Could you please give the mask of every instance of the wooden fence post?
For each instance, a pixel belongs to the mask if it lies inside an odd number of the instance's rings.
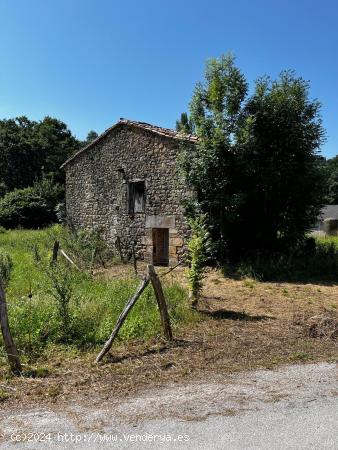
[[[114,329],[111,334],[108,340],[97,357],[96,359],[96,363],[100,362],[105,355],[110,349],[113,343],[113,342],[117,335],[119,330],[123,324],[127,316],[149,283],[149,277],[144,277],[135,294],[131,297],[123,311],[119,317]]]
[[[173,336],[170,321],[170,319],[161,283],[159,278],[156,273],[153,265],[148,265],[148,275],[154,289],[155,294],[159,309],[163,328],[166,339],[170,341],[173,340]]]
[[[134,271],[135,275],[138,275],[137,262],[137,260],[135,248],[135,241],[133,241],[132,246],[132,251],[133,263]]]
[[[7,306],[5,292],[4,288],[0,280],[0,321],[4,344],[5,350],[6,351],[10,367],[13,374],[18,375],[22,372],[22,368],[20,360],[17,349],[12,338],[9,326],[7,312]]]
[[[117,236],[116,239],[116,247],[120,256],[121,262],[124,263],[124,260],[122,252],[121,240],[119,236]]]
[[[59,249],[60,245],[59,241],[56,240],[54,243],[53,249],[52,260],[52,264],[56,263],[57,262],[58,254]]]

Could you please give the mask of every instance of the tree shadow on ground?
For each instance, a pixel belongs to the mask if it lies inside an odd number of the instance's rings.
[[[233,310],[218,309],[216,310],[199,310],[200,313],[211,317],[218,320],[228,320],[256,322],[261,321],[274,319],[276,318],[272,316],[260,315],[251,315],[244,312],[233,311]]]
[[[305,267],[301,269],[295,267],[285,268],[276,266],[272,263],[261,267],[249,264],[240,270],[235,266],[227,266],[222,268],[222,273],[225,279],[226,278],[238,281],[247,278],[252,278],[259,282],[276,283],[285,283],[305,285],[306,284],[315,284],[329,286],[333,286],[338,285],[338,279],[337,266],[335,261],[334,267],[325,267],[324,263],[321,269],[314,270],[309,262],[309,267]]]
[[[302,285],[311,284],[327,286],[334,286],[338,285],[338,275],[334,276],[318,276],[299,274],[279,274],[267,276],[263,276],[260,274],[252,274],[248,273],[247,276],[243,276],[243,274],[231,273],[223,271],[224,278],[236,281],[243,281],[246,277],[254,279],[258,282],[263,283],[280,283],[297,284]]]
[[[197,345],[200,343],[197,341],[191,341],[180,339],[174,339],[174,340],[161,345],[154,348],[149,348],[139,352],[131,353],[120,355],[112,355],[110,352],[107,356],[107,361],[110,363],[117,363],[122,362],[129,359],[136,359],[153,355],[166,353],[172,349],[179,347],[183,348],[192,347]]]

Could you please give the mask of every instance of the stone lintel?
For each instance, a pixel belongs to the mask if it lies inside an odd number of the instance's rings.
[[[145,227],[148,228],[170,228],[174,229],[175,227],[175,216],[154,215],[152,216],[146,216],[146,220]]]

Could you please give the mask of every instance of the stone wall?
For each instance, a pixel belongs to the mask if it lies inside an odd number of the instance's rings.
[[[177,157],[180,150],[180,145],[178,140],[126,125],[121,125],[113,130],[91,148],[81,153],[66,165],[66,193],[67,215],[69,224],[76,229],[99,229],[111,248],[115,247],[116,236],[120,236],[123,250],[126,254],[130,248],[131,244],[135,239],[139,254],[146,259],[151,261],[152,253],[152,241],[151,232],[152,228],[169,228],[169,249],[170,265],[174,264],[189,235],[189,230],[181,201],[191,195],[180,176],[177,165]],[[129,214],[128,199],[128,182],[144,180],[146,191],[144,212],[137,212],[133,215]]]

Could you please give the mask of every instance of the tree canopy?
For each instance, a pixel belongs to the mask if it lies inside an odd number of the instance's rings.
[[[326,199],[325,199],[328,204],[338,204],[338,156],[327,160],[320,161],[320,165],[324,173],[326,181]]]
[[[195,189],[197,196],[197,210],[208,214],[210,231],[219,257],[235,259],[244,255],[269,254],[273,252],[286,252],[295,247],[304,237],[305,232],[311,228],[323,203],[323,178],[318,166],[318,150],[325,137],[320,115],[320,103],[309,98],[309,83],[297,76],[291,71],[283,71],[275,81],[265,76],[256,81],[253,92],[249,97],[247,80],[235,64],[234,57],[229,55],[207,62],[204,82],[196,85],[190,107],[190,120],[199,140],[194,154],[188,151],[183,161],[183,168],[187,180]]]
[[[60,165],[75,151],[79,148],[80,144],[78,140],[72,135],[66,124],[59,120],[47,116],[40,122],[32,121],[23,116],[12,119],[8,119],[0,120],[0,196],[14,189],[30,186],[36,181],[44,176],[52,177],[56,181],[61,181],[63,176],[59,169]]]
[[[86,140],[84,143],[84,145],[86,145],[98,138],[98,133],[96,131],[92,130],[88,132]]]
[[[176,130],[183,133],[188,134],[192,134],[194,131],[192,120],[191,120],[186,112],[183,112],[181,115],[180,119],[176,121]]]

